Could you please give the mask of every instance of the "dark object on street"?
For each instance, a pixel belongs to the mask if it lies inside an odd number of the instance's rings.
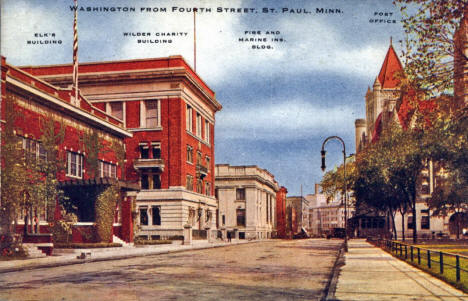
[[[332,235],[332,237],[339,238],[344,238],[345,236],[345,229],[343,228],[333,228]]]

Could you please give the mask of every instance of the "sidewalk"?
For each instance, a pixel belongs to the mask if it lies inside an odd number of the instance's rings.
[[[335,294],[333,300],[468,300],[468,296],[461,291],[456,289],[442,281],[408,264],[393,257],[379,248],[375,247],[363,240],[353,240],[349,240],[349,252],[344,255],[345,265],[341,267]]]
[[[0,261],[0,273],[19,271],[31,269],[43,268],[85,263],[99,261],[113,260],[144,256],[163,254],[180,252],[192,250],[213,248],[255,242],[266,241],[268,240],[258,240],[251,241],[243,240],[239,241],[233,240],[231,243],[218,241],[211,244],[205,240],[193,240],[191,245],[171,244],[132,247],[111,248],[110,250],[100,249],[86,249],[80,250],[80,253],[74,253],[55,256],[50,256],[39,258],[20,260]],[[82,252],[91,253],[91,255],[85,259],[79,259],[75,258]]]

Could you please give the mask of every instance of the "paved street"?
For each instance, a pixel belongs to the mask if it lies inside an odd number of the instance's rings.
[[[311,240],[270,241],[203,250],[119,260],[90,263],[52,268],[0,274],[0,300],[180,300],[316,300],[322,293],[328,281],[341,240]]]

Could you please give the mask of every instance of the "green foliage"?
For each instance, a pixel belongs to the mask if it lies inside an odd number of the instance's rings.
[[[360,153],[357,162],[357,173],[354,189],[356,198],[358,204],[362,203],[378,210],[389,212],[394,219],[395,211],[399,209],[405,213],[406,208],[411,208],[415,221],[416,219],[416,210],[415,210],[417,187],[421,170],[424,168],[428,155],[423,147],[423,133],[418,130],[404,130],[393,122],[390,122],[383,132],[378,141],[367,147],[364,151]],[[417,232],[413,230],[413,240],[417,241]]]
[[[428,132],[425,143],[427,148],[430,149],[433,160],[437,162],[439,176],[439,180],[431,197],[428,201],[428,205],[436,216],[446,216],[455,212],[463,212],[468,210],[468,117],[459,113],[455,115],[444,114],[434,122],[433,126]]]
[[[60,189],[58,184],[57,175],[65,169],[65,160],[59,160],[65,156],[59,149],[59,145],[63,143],[65,135],[65,128],[63,120],[57,120],[49,115],[44,115],[41,121],[42,125],[41,126],[42,134],[40,138],[41,142],[46,154],[46,160],[37,160],[37,169],[43,176],[42,178],[35,187],[35,191],[36,199],[44,203],[47,211],[47,218],[50,223],[54,220],[54,216],[56,201],[60,202],[66,198],[62,189]]]
[[[467,0],[394,0],[394,2],[401,12],[403,16],[402,21],[406,36],[404,42],[404,47],[403,56],[406,57],[405,68],[405,73],[416,86],[424,89],[431,94],[436,95],[453,88],[453,73],[454,69],[453,58],[457,51],[465,61],[467,58],[463,54],[461,49],[457,49],[453,44],[454,35],[462,17],[467,3]]]
[[[1,195],[0,218],[0,233],[4,233],[11,235],[14,231],[14,222],[16,222],[18,214],[23,208],[24,202],[28,194],[27,189],[30,186],[28,182],[28,172],[25,158],[23,152],[21,142],[15,132],[15,122],[20,116],[17,111],[17,107],[15,99],[11,96],[7,96],[4,102],[4,110],[5,122],[2,133],[2,146],[1,159],[2,163],[1,182]]]
[[[94,130],[84,131],[81,141],[83,143],[86,153],[86,157],[85,157],[88,175],[92,178],[94,177],[98,177],[99,165],[99,156],[102,152],[104,148],[99,138],[98,132]]]
[[[115,210],[116,203],[119,198],[119,187],[116,185],[112,185],[103,191],[97,198],[95,204],[95,216],[97,239],[101,242],[108,242],[111,240],[112,232],[112,227],[114,218]]]
[[[114,140],[111,145],[111,149],[114,153],[116,157],[118,165],[119,165],[122,170],[122,174],[124,177],[125,173],[124,171],[125,165],[125,161],[126,153],[125,148],[122,142],[115,140]]]
[[[54,242],[58,242],[67,243],[69,242],[73,232],[73,226],[78,220],[77,216],[72,213],[68,213],[62,208],[62,219],[52,223],[52,227],[50,229],[52,233]]]
[[[339,167],[334,170],[328,171],[324,176],[320,184],[322,188],[323,192],[327,197],[327,201],[331,201],[339,194],[343,195],[344,185],[344,169],[342,163]],[[355,162],[349,162],[347,158],[346,169],[346,182],[348,193],[354,185],[356,174]]]

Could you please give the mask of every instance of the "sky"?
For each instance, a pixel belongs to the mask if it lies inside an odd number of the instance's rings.
[[[271,172],[280,185],[288,188],[288,195],[296,195],[314,193],[314,183],[319,183],[324,173],[320,169],[320,152],[323,141],[329,136],[336,135],[344,139],[347,154],[355,153],[354,120],[365,117],[365,93],[378,74],[393,36],[393,47],[400,53],[399,41],[403,38],[400,13],[390,0],[337,0],[283,1],[171,0],[167,1],[121,0],[78,0],[78,7],[85,9],[78,12],[79,62],[118,60],[182,55],[190,65],[194,64],[194,24],[192,8],[198,8],[196,19],[196,71],[215,93],[223,108],[216,116],[215,143],[215,162],[236,165],[256,165]],[[72,63],[73,17],[73,0],[1,0],[1,54],[13,65],[40,65]],[[326,144],[328,170],[342,162],[342,146],[338,141],[332,140]],[[151,33],[149,37],[128,37],[123,33]],[[113,8],[113,11],[87,11],[87,8]],[[28,44],[28,41],[47,41],[56,44]],[[159,43],[138,43],[138,39],[153,40]],[[177,33],[172,37],[162,37],[163,33]],[[328,9],[334,9],[336,13],[325,13]],[[252,43],[244,39],[255,39]],[[161,40],[172,40],[162,44]]]

